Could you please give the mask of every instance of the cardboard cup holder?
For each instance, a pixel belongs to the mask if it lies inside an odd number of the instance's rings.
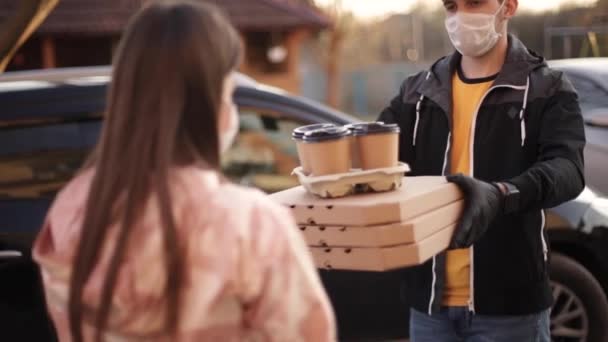
[[[343,197],[352,194],[374,192],[384,192],[398,189],[401,185],[404,174],[409,171],[408,164],[398,163],[399,139],[400,129],[398,125],[381,122],[361,122],[342,126],[338,126],[330,124],[321,124],[298,127],[293,131],[292,136],[296,144],[301,165],[293,171],[303,186],[311,193],[324,198],[330,198]]]
[[[405,163],[399,163],[397,167],[381,168],[369,170],[354,169],[347,173],[319,176],[307,175],[301,166],[293,170],[293,174],[297,176],[300,183],[308,192],[323,198],[337,198],[355,194],[375,192],[385,192],[399,189],[402,185],[403,178],[404,174],[410,171],[409,165]]]

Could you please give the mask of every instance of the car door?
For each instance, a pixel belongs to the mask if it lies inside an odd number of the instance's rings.
[[[7,226],[0,229],[0,236],[11,234],[26,236],[37,232],[42,219],[39,214],[44,215],[48,206],[56,194],[73,176],[80,168],[98,139],[101,125],[100,119],[92,117],[77,120],[63,121],[56,117],[36,120],[0,122],[0,204],[2,223]],[[28,206],[32,209],[22,208]]]
[[[585,178],[588,186],[596,192],[608,197],[608,179],[605,175],[608,168],[608,124],[606,124],[608,113],[608,79],[605,79],[603,86],[599,84],[597,79],[593,79],[583,72],[576,72],[565,70],[570,80],[579,94],[579,99],[581,108],[585,121],[585,129],[587,142],[584,154],[585,158]],[[606,74],[604,70],[599,70],[598,75]]]
[[[44,119],[0,121],[0,280],[0,323],[3,327],[2,337],[17,340],[54,341],[54,332],[47,315],[41,281],[37,266],[31,258],[31,246],[55,195],[77,172],[97,140],[101,123],[100,119],[92,119],[63,121],[56,116]]]
[[[587,143],[585,150],[585,176],[588,186],[596,192],[606,197],[608,196],[608,177],[606,177],[608,166],[608,107],[603,112],[597,113],[595,117],[586,119],[586,128],[585,128]],[[599,120],[601,116],[604,120]]]

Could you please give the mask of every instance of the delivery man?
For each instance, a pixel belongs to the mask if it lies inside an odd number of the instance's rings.
[[[507,34],[507,23],[516,13],[519,0],[442,0],[448,16],[444,25],[457,52],[436,62],[430,69],[406,79],[398,94],[381,114],[379,120],[398,124],[401,128],[400,159],[411,166],[412,175],[445,175],[462,189],[466,197],[465,211],[454,235],[450,250],[407,272],[404,291],[412,308],[410,331],[413,342],[473,341],[550,341],[550,310],[553,300],[548,277],[548,252],[544,210],[575,198],[585,187],[583,172],[584,127],[576,92],[563,74],[549,68],[542,57],[526,48],[516,37]]]

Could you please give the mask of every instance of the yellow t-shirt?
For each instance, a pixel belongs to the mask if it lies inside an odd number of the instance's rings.
[[[477,80],[466,80],[458,72],[453,75],[452,86],[453,116],[451,160],[451,172],[471,175],[470,163],[471,159],[470,152],[472,130],[474,115],[482,98],[491,86],[495,77]],[[446,260],[446,284],[442,304],[446,306],[467,306],[470,298],[470,249],[448,250]]]

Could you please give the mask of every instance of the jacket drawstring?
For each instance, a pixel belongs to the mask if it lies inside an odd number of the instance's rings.
[[[425,98],[426,97],[422,94],[416,104],[416,118],[414,128],[412,146],[416,147],[416,144],[418,129],[420,117],[420,111],[422,103]],[[428,71],[426,76],[425,81],[429,79],[431,75],[431,71]]]
[[[414,127],[413,138],[412,146],[416,146],[417,135],[419,122],[420,118],[420,110],[422,102],[424,99],[425,98],[424,95],[421,95],[416,105],[416,118]]]
[[[522,107],[519,117],[520,121],[521,137],[521,144],[522,148],[525,144],[526,136],[526,125],[524,117],[524,114],[526,109],[529,91],[530,85],[530,79],[528,75],[526,86]]]
[[[520,125],[521,143],[522,148],[525,144],[526,136],[526,124],[524,116],[526,111],[529,93],[530,85],[530,79],[528,76],[526,83],[526,85],[522,107],[519,114]],[[416,146],[417,137],[420,119],[420,112],[422,103],[426,97],[422,94],[416,104],[416,116],[413,135],[412,146]],[[430,70],[427,74],[425,81],[429,79],[431,75]]]

